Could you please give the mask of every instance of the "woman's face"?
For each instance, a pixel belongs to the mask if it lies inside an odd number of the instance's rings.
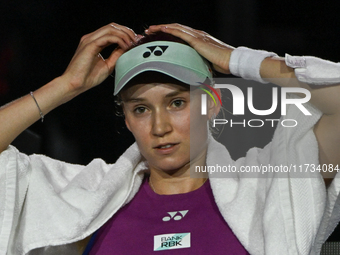
[[[140,149],[141,153],[148,162],[150,170],[172,171],[176,171],[190,166],[190,162],[199,158],[205,158],[207,135],[207,120],[209,116],[202,116],[201,111],[200,90],[195,90],[190,97],[190,90],[180,85],[169,83],[150,83],[146,84],[137,84],[127,89],[121,93],[126,124],[128,128],[133,134]],[[190,144],[195,149],[191,151],[191,159],[190,156]]]

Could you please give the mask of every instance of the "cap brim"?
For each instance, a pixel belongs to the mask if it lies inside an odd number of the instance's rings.
[[[162,73],[178,80],[189,85],[200,85],[199,83],[204,81],[208,78],[205,74],[201,74],[201,75],[194,71],[186,68],[169,63],[159,62],[147,62],[149,63],[144,63],[137,66],[129,71],[115,86],[114,95],[118,94],[121,89],[132,79],[138,75],[144,72],[149,71],[153,71]]]
[[[179,43],[164,41],[156,41],[138,46],[123,54],[117,61],[115,71],[116,71],[114,95],[118,94],[121,89],[133,78],[146,71],[154,71],[162,73],[190,85],[200,85],[199,83],[204,81],[208,78],[212,78],[211,70],[207,61],[198,54],[194,49],[189,46]]]

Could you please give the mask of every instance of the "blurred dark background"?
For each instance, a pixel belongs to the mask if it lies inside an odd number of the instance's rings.
[[[287,52],[292,55],[313,55],[338,62],[340,58],[339,35],[338,29],[340,18],[338,1],[296,0],[242,0],[150,1],[131,0],[121,1],[93,1],[47,0],[43,1],[23,0],[10,0],[0,2],[0,104],[5,104],[38,88],[64,72],[82,36],[95,30],[111,22],[115,22],[129,27],[141,34],[149,25],[163,23],[181,23],[207,32],[217,38],[233,46],[246,46],[275,52],[282,56]],[[113,78],[109,77],[103,84],[63,105],[46,116],[44,123],[37,122],[14,143],[26,153],[43,153],[55,158],[74,163],[85,164],[99,156],[108,162],[113,162],[134,140],[124,127],[124,122],[114,116],[113,87]],[[248,135],[247,141],[241,148],[242,134],[234,141],[237,145],[229,148],[234,159],[242,155],[250,147],[257,146],[261,147],[270,141],[273,129],[269,132],[261,130],[259,135]],[[109,48],[103,55],[107,55],[114,48]]]

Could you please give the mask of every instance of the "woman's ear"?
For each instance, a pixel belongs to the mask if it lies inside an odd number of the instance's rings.
[[[129,123],[125,117],[125,123],[129,131],[131,132],[130,126]]]
[[[221,104],[220,101],[215,94],[216,93],[212,93],[214,97],[215,101],[210,97],[208,97],[208,117],[210,120],[213,116],[217,116],[221,108]],[[215,89],[219,97],[221,98],[221,90],[219,89]],[[216,105],[215,103],[216,101]]]
[[[122,103],[121,105],[124,117],[124,119],[126,126],[131,133],[131,130],[129,122],[126,116],[127,116],[125,111],[124,106]]]

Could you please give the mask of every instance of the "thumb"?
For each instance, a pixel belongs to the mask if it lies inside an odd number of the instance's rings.
[[[123,48],[117,47],[105,61],[109,69],[110,73],[112,73],[115,67],[117,61],[120,56],[124,53],[126,52],[122,49]]]

